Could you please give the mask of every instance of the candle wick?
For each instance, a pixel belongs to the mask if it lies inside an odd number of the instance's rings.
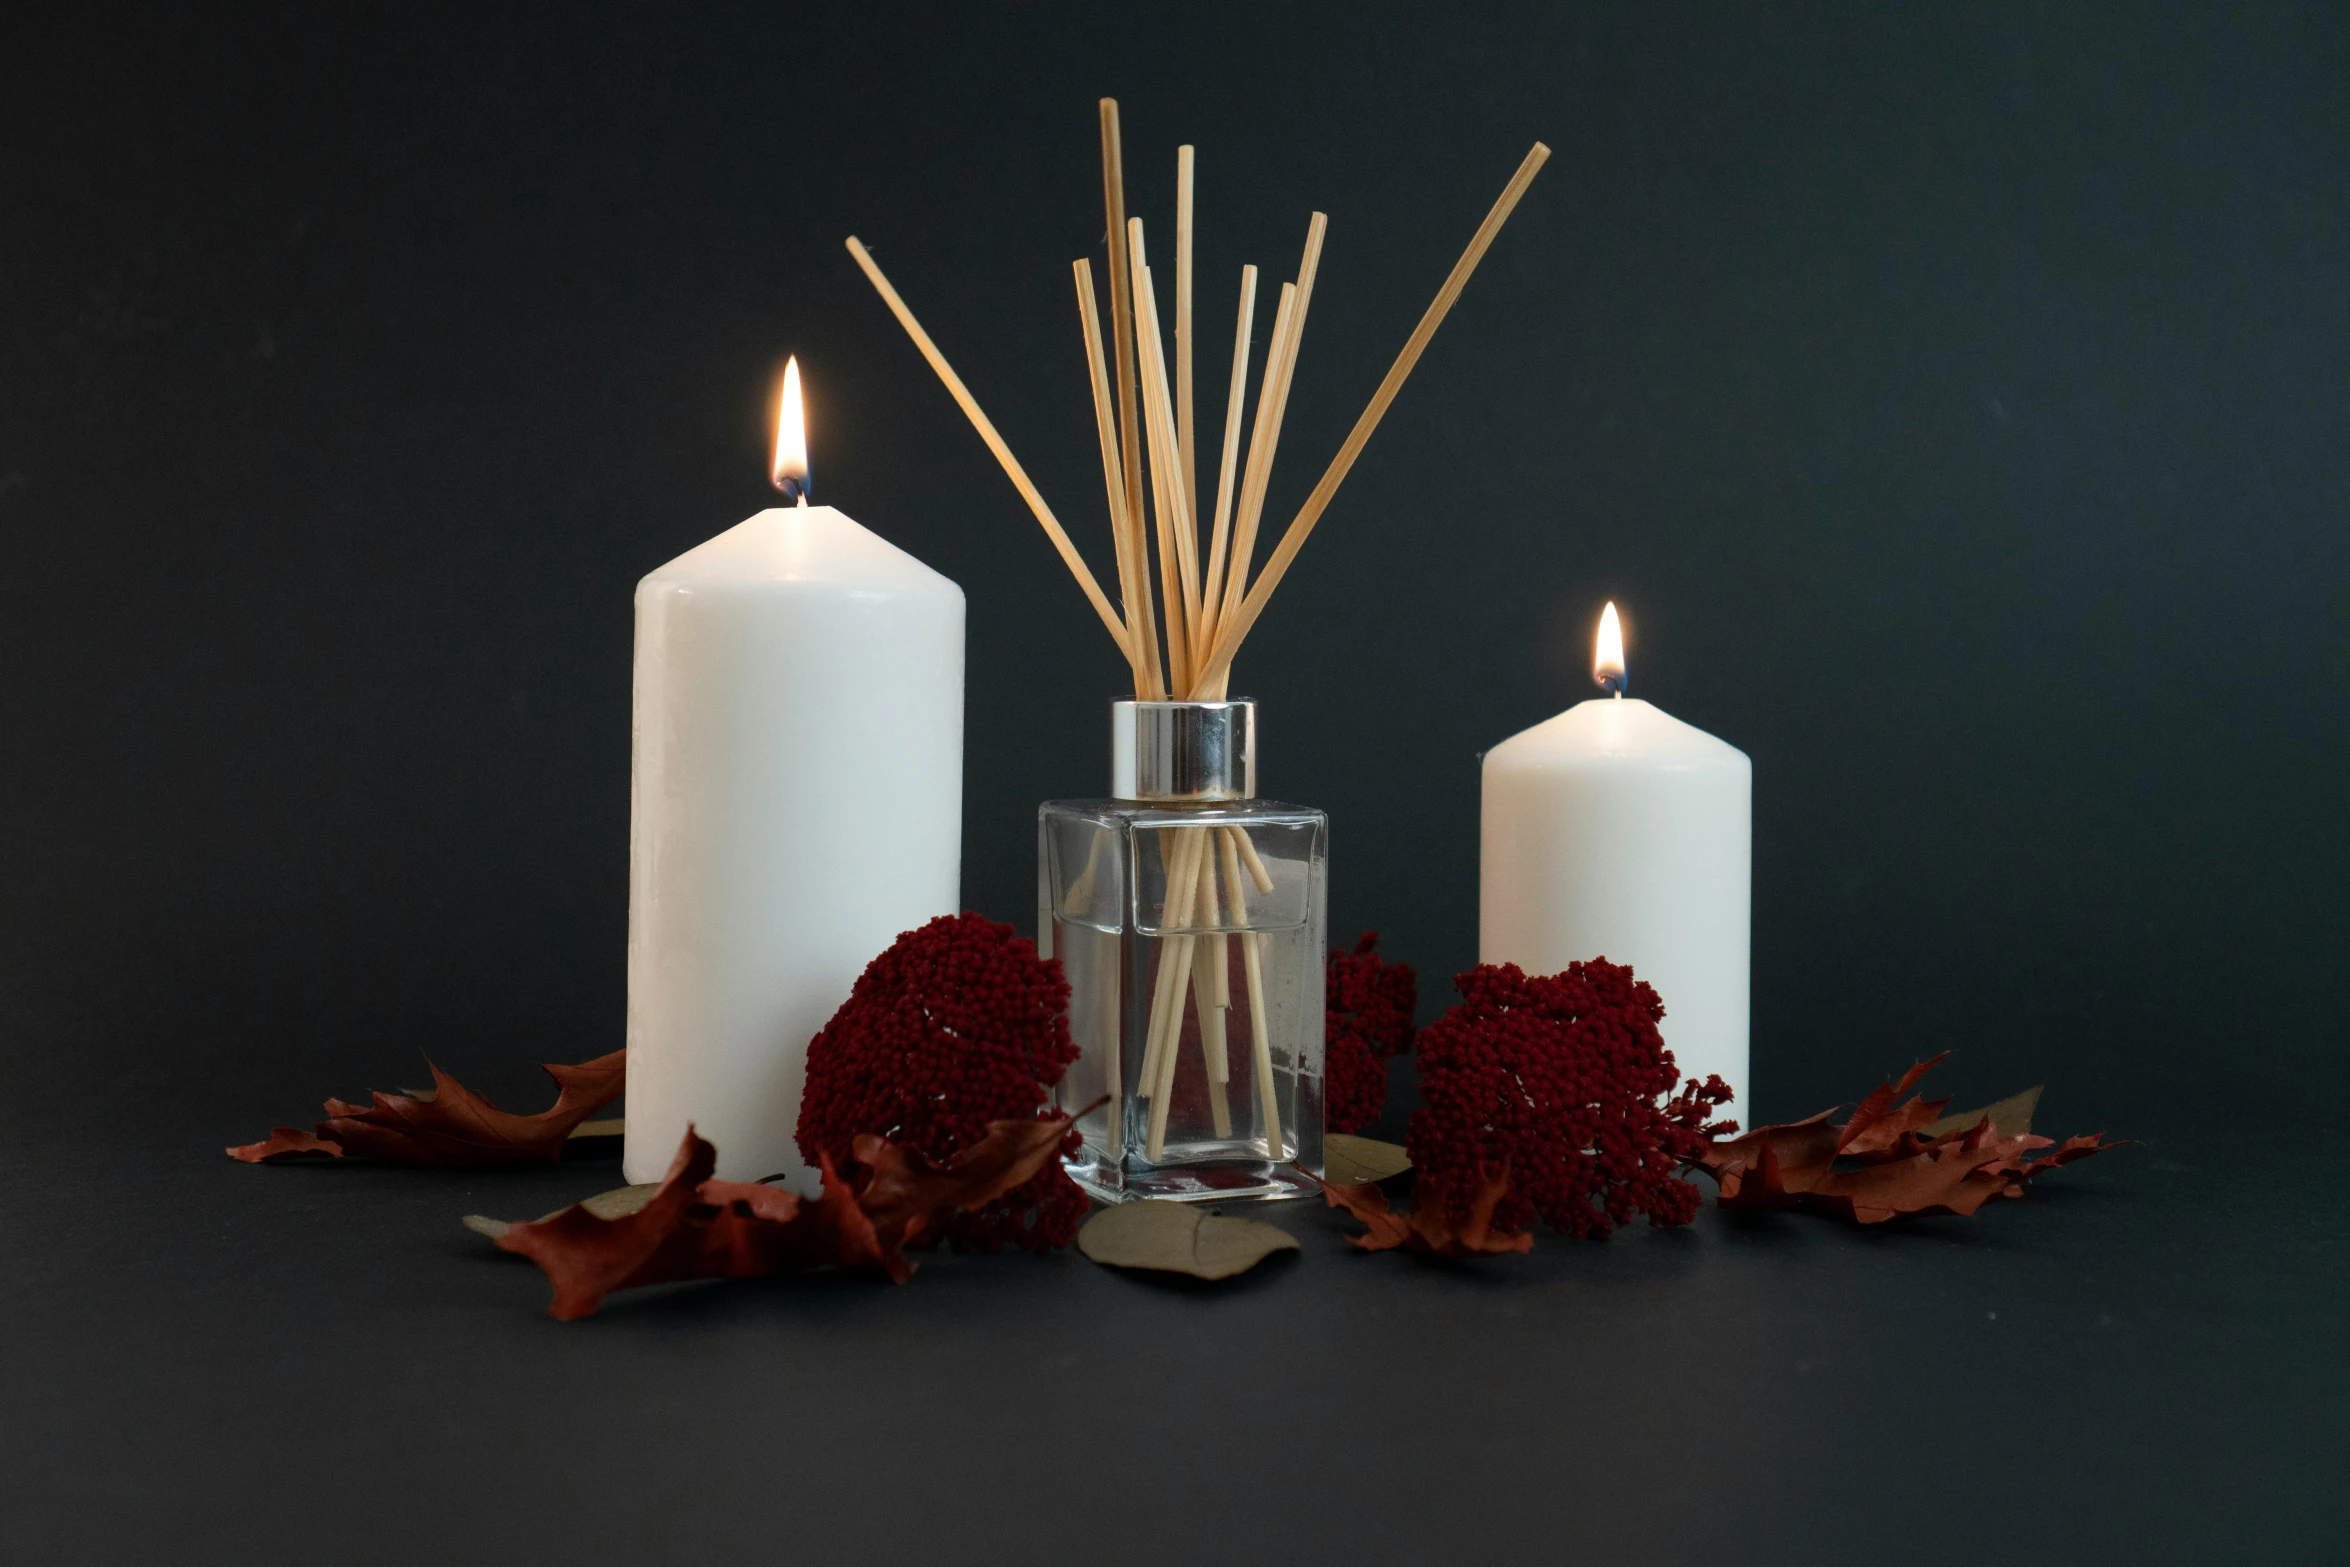
[[[802,489],[797,499],[796,505],[798,509],[806,509],[809,503],[806,491]]]

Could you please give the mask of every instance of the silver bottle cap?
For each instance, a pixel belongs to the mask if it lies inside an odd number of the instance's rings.
[[[1121,700],[1114,703],[1111,767],[1113,798],[1138,801],[1216,801],[1254,798],[1256,788],[1255,702],[1247,700],[1203,702]]]

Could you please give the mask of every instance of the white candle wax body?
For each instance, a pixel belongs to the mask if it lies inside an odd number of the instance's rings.
[[[690,1122],[716,1145],[718,1175],[742,1181],[788,1171],[795,1190],[816,1189],[794,1143],[809,1041],[845,999],[862,968],[899,934],[958,907],[965,604],[958,586],[827,506],[765,510],[643,578],[636,599],[625,1178],[634,1184],[662,1178]]]
[[[1751,762],[1744,753],[1638,699],[1590,699],[1487,752],[1482,771],[1480,961],[1547,975],[1596,956],[1627,965],[1656,988],[1667,1009],[1662,1034],[1685,1078],[1720,1074],[1738,1095],[1729,1113],[1751,1122],[1748,1104],[1751,871]]]

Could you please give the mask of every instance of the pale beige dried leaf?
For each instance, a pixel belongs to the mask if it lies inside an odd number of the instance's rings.
[[[1145,1199],[1107,1208],[1092,1215],[1079,1230],[1078,1245],[1085,1255],[1104,1266],[1170,1271],[1213,1281],[1245,1272],[1278,1250],[1298,1250],[1298,1241],[1282,1229],[1256,1221],[1221,1217],[1202,1212],[1197,1205]]]
[[[1994,1132],[2004,1139],[2028,1135],[2037,1102],[2043,1091],[2044,1084],[2035,1086],[1988,1106],[1942,1117],[1921,1128],[1916,1135],[1923,1141],[1971,1128],[1988,1115],[1992,1118]]]
[[[1375,1183],[1403,1173],[1412,1167],[1408,1152],[1399,1145],[1379,1140],[1335,1133],[1326,1135],[1324,1143],[1325,1163],[1324,1180],[1335,1185],[1357,1185]]]
[[[585,1199],[578,1204],[596,1217],[608,1221],[618,1219],[642,1210],[661,1185],[656,1182],[628,1186],[599,1193]],[[467,1229],[493,1240],[503,1237],[516,1221],[503,1221],[480,1215],[467,1215],[461,1221]],[[559,1209],[540,1217],[542,1221],[568,1210]]]

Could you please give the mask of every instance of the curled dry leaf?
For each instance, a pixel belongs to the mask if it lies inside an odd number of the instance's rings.
[[[1088,1258],[1106,1266],[1174,1272],[1214,1281],[1246,1272],[1277,1251],[1299,1249],[1297,1240],[1285,1231],[1258,1221],[1224,1217],[1201,1212],[1198,1205],[1160,1200],[1145,1200],[1120,1204],[1094,1213],[1078,1231],[1077,1245]]]
[[[274,1127],[269,1138],[261,1142],[226,1149],[230,1157],[246,1162],[273,1162],[299,1156],[315,1154],[339,1158],[344,1151],[341,1145],[294,1127]]]
[[[1325,1167],[1323,1177],[1331,1185],[1373,1184],[1402,1174],[1413,1168],[1406,1148],[1393,1143],[1341,1133],[1329,1133],[1324,1138]]]
[[[326,1102],[327,1117],[311,1133],[280,1126],[264,1141],[226,1149],[230,1157],[246,1162],[273,1162],[300,1156],[354,1154],[393,1163],[444,1168],[470,1167],[531,1160],[558,1161],[567,1138],[593,1113],[619,1097],[625,1088],[625,1050],[575,1065],[543,1064],[560,1089],[558,1099],[550,1109],[528,1117],[505,1112],[429,1063],[435,1087],[408,1093],[375,1093],[366,1107],[331,1099]]]
[[[581,1200],[577,1205],[601,1219],[612,1220],[640,1211],[660,1187],[661,1183],[643,1183],[605,1191]],[[498,1220],[481,1215],[465,1215],[461,1221],[467,1229],[493,1240],[499,1239],[519,1222],[538,1222]],[[541,1216],[541,1220],[554,1218],[565,1210],[558,1209]]]
[[[1504,1166],[1486,1168],[1472,1181],[1453,1189],[1441,1178],[1422,1174],[1416,1184],[1413,1207],[1404,1213],[1390,1209],[1386,1194],[1376,1184],[1350,1185],[1322,1184],[1323,1195],[1330,1206],[1343,1209],[1369,1226],[1365,1234],[1348,1237],[1354,1245],[1370,1252],[1401,1248],[1454,1258],[1528,1252],[1533,1248],[1532,1232],[1495,1229],[1492,1216],[1509,1189],[1509,1171]]]
[[[1810,1208],[1870,1224],[1905,1216],[1972,1215],[1992,1199],[2022,1197],[2034,1176],[2113,1146],[2099,1134],[2070,1138],[2059,1144],[2028,1130],[2039,1087],[1979,1110],[1945,1116],[1948,1100],[1901,1099],[1944,1056],[1936,1055],[1868,1095],[1844,1123],[1830,1123],[1828,1110],[1798,1123],[1770,1126],[1712,1143],[1694,1163],[1717,1180],[1720,1206],[1736,1209]],[[2038,1159],[2028,1157],[2033,1150],[2053,1147],[2055,1152]]]
[[[902,1283],[914,1270],[903,1249],[951,1218],[1030,1180],[1056,1152],[1072,1118],[1056,1114],[1036,1121],[993,1121],[981,1141],[942,1165],[877,1138],[859,1142],[858,1159],[868,1172],[859,1186],[842,1177],[828,1154],[821,1157],[822,1191],[815,1201],[769,1185],[715,1180],[715,1147],[690,1128],[668,1174],[658,1186],[608,1193],[536,1221],[495,1229],[498,1221],[468,1218],[467,1226],[539,1264],[554,1288],[550,1314],[563,1321],[590,1315],[614,1290],[700,1278],[750,1278],[827,1267],[876,1272]]]
[[[874,1134],[858,1134],[853,1143],[855,1160],[867,1173],[857,1200],[893,1246],[916,1243],[955,1214],[979,1209],[1030,1181],[1052,1161],[1074,1118],[1058,1114],[1038,1120],[991,1120],[981,1140],[942,1163]]]

